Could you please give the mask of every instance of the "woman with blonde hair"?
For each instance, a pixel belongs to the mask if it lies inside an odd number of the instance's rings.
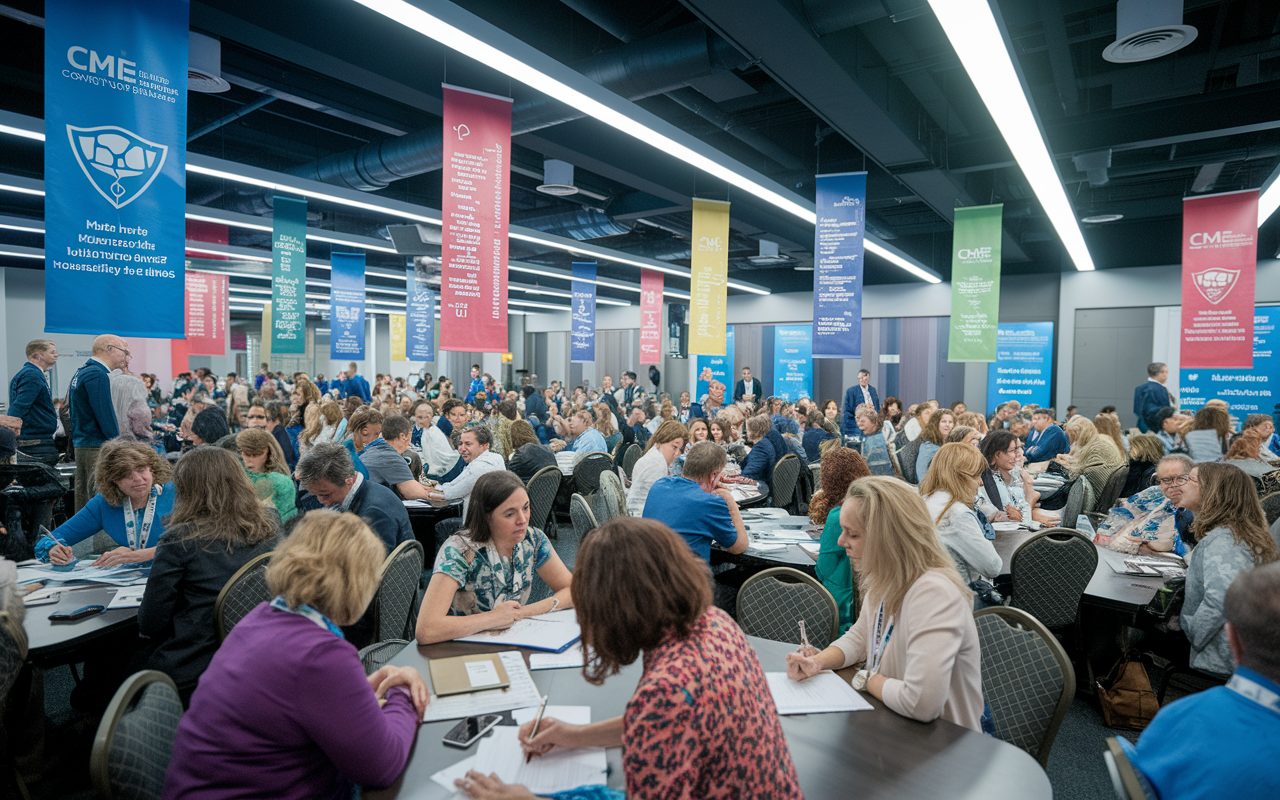
[[[994,532],[976,507],[976,497],[983,484],[983,476],[988,466],[987,460],[977,448],[960,442],[952,442],[944,445],[934,460],[934,465],[919,488],[943,545],[952,555],[961,578],[970,586],[977,580],[991,581],[1000,573],[1002,562],[993,545]]]
[[[1211,401],[1197,411],[1191,423],[1183,433],[1183,439],[1191,457],[1196,463],[1220,461],[1227,451],[1231,430],[1230,415],[1225,403]]]
[[[594,420],[594,427],[605,439],[608,452],[613,452],[622,438],[622,434],[614,424],[614,416],[611,408],[605,402],[598,402],[592,408]]]
[[[247,475],[263,499],[271,502],[278,513],[282,522],[286,522],[297,515],[296,500],[296,488],[282,450],[274,437],[263,429],[247,428],[236,435],[236,444],[242,458]]]
[[[915,465],[917,480],[923,482],[932,460],[947,441],[947,438],[956,425],[956,414],[947,408],[933,413],[925,424],[919,437],[920,443]]]
[[[656,481],[669,475],[671,466],[679,455],[684,452],[689,430],[676,420],[665,420],[646,442],[644,453],[633,467],[630,489],[627,494],[627,509],[630,516],[641,517],[651,488]]]
[[[707,441],[710,437],[710,428],[705,418],[692,418],[687,425],[688,433],[688,447],[702,441]]]
[[[510,425],[510,436],[512,451],[507,463],[507,468],[527,483],[538,471],[548,466],[557,466],[556,456],[549,446],[541,444],[531,423],[526,420],[517,420]]]
[[[337,441],[340,435],[339,428],[346,422],[341,407],[330,399],[307,407],[305,429],[299,435],[299,456],[305,455],[308,450],[317,443],[327,441]]]
[[[1139,433],[1129,437],[1128,457],[1129,473],[1119,499],[1129,498],[1152,485],[1151,480],[1155,473],[1157,464],[1165,454],[1164,445],[1155,433]]]
[[[862,455],[850,448],[835,447],[821,457],[820,487],[810,500],[810,521],[823,527],[820,539],[820,548],[815,567],[816,576],[834,597],[839,610],[840,632],[847,630],[854,621],[854,601],[855,585],[848,555],[838,541],[841,531],[839,518],[840,506],[850,485],[855,481],[873,475]]]
[[[1072,446],[1070,454],[1059,454],[1055,459],[1067,468],[1071,479],[1082,477],[1089,482],[1095,496],[1100,495],[1112,473],[1126,463],[1127,459],[1110,437],[1100,435],[1094,423],[1084,416],[1075,415],[1062,426]]]
[[[1109,438],[1114,442],[1121,453],[1126,453],[1128,449],[1122,430],[1119,418],[1115,413],[1107,412],[1096,415],[1093,421],[1098,433]]]
[[[957,425],[947,437],[946,442],[958,442],[971,445],[976,448],[980,448],[983,437],[975,428],[965,425]]]
[[[366,677],[355,647],[342,637],[340,626],[355,623],[375,595],[385,554],[383,544],[358,515],[328,510],[310,511],[275,552],[265,575],[274,600],[259,604],[234,627],[209,664],[177,729],[163,797],[255,796],[279,798],[350,798],[357,786],[390,786],[403,771],[430,694],[424,681],[413,668],[387,666]]]
[[[927,723],[939,717],[975,731],[980,730],[984,705],[978,635],[972,612],[972,597],[943,546],[924,501],[911,486],[895,478],[874,476],[852,482],[839,512],[842,531],[839,539],[858,575],[860,610],[856,623],[831,646],[820,652],[810,647],[786,656],[788,677],[799,682],[827,670],[865,662],[852,681],[855,689],[869,692],[896,713]],[[975,452],[971,447],[955,444],[954,449]]]

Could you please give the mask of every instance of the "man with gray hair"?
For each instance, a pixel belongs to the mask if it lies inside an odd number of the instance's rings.
[[[348,511],[361,517],[383,542],[388,554],[403,542],[413,540],[414,536],[407,512],[403,504],[389,488],[365,479],[356,469],[347,448],[332,442],[316,443],[299,461],[296,470],[300,485],[324,506],[340,511]]]
[[[682,475],[663,477],[652,483],[642,516],[664,523],[684,539],[696,555],[709,563],[711,542],[715,541],[733,555],[745,551],[750,543],[738,506],[727,486],[720,481],[727,458],[725,451],[713,442],[705,441],[693,445],[686,456]]]
[[[1168,366],[1160,362],[1153,362],[1147,366],[1148,380],[1135,388],[1133,413],[1137,416],[1138,428],[1143,432],[1149,432],[1148,423],[1149,417],[1162,408],[1175,405],[1174,401],[1165,385],[1168,378]]]
[[[57,463],[59,455],[54,443],[58,420],[53,405],[51,389],[45,373],[57,363],[58,355],[56,344],[48,339],[35,339],[26,345],[26,361],[10,382],[8,414],[22,420],[20,435],[17,441],[18,448],[27,455],[38,459],[51,466]]]
[[[72,377],[69,390],[69,409],[72,443],[75,449],[75,510],[79,510],[92,496],[95,467],[100,449],[105,442],[118,436],[120,432],[111,399],[109,374],[114,370],[127,368],[131,355],[126,341],[117,336],[106,334],[97,337],[93,342],[91,356]]]
[[[1168,454],[1157,463],[1155,476],[1157,485],[1147,488],[1129,498],[1121,498],[1098,528],[1095,541],[1113,550],[1133,554],[1137,553],[1172,552],[1184,556],[1188,549],[1184,543],[1187,529],[1194,519],[1191,510],[1181,507],[1183,492],[1195,463],[1185,454]]]

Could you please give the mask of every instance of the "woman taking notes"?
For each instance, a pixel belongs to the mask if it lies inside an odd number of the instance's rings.
[[[687,432],[685,426],[674,420],[668,420],[662,424],[648,440],[644,454],[634,465],[631,478],[631,486],[627,496],[628,513],[635,517],[643,516],[644,507],[651,487],[658,480],[670,474],[670,467],[680,453],[684,452]]]
[[[422,645],[473,635],[482,631],[509,627],[520,619],[573,606],[570,591],[571,574],[542,531],[529,527],[530,505],[524,483],[515,474],[504,470],[480,475],[471,492],[464,529],[447,539],[439,549],[417,622],[416,639]],[[555,594],[551,598],[526,606],[532,590],[535,571]]]
[[[839,540],[857,570],[862,608],[855,624],[831,646],[818,653],[814,648],[787,655],[788,676],[800,682],[826,669],[836,670],[865,660],[867,666],[854,677],[854,688],[871,693],[896,713],[924,722],[942,718],[978,732],[984,708],[978,636],[972,613],[972,593],[964,586],[951,559],[940,542],[924,500],[908,485],[896,479],[876,476],[852,482],[840,511],[842,533]]]

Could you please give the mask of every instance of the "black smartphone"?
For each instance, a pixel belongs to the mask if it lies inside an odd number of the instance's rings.
[[[72,622],[105,612],[105,606],[101,605],[88,605],[69,612],[56,612],[49,615],[48,619],[52,622]]]
[[[465,718],[447,732],[443,738],[444,744],[462,748],[467,748],[495,726],[502,719],[502,715],[491,714],[480,716],[473,716]]]

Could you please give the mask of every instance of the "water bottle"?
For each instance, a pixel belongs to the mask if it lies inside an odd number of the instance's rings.
[[[1095,536],[1095,531],[1088,517],[1084,513],[1077,516],[1076,529],[1087,536],[1091,541]]]

